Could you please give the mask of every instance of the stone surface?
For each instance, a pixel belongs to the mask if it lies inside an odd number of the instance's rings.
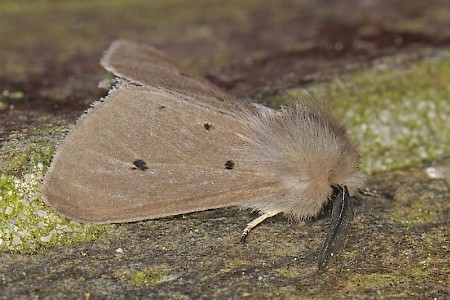
[[[184,1],[7,1],[0,6],[0,298],[91,299],[167,298],[180,299],[217,298],[384,299],[448,299],[450,292],[450,220],[450,194],[448,177],[430,176],[430,169],[447,170],[450,163],[449,78],[450,11],[447,1],[271,1],[196,1],[194,5]],[[361,149],[363,170],[370,174],[367,192],[356,200],[356,217],[345,249],[324,272],[317,271],[315,264],[329,221],[326,215],[300,224],[280,217],[269,220],[252,232],[246,246],[238,244],[241,231],[256,214],[231,208],[136,223],[106,226],[88,226],[64,220],[41,202],[38,187],[55,147],[78,116],[106,92],[97,88],[99,80],[111,77],[97,65],[103,50],[115,38],[126,38],[154,45],[171,56],[191,72],[203,75],[231,93],[275,106],[292,103],[286,93],[298,96],[304,87],[316,93],[326,106],[345,122]]]

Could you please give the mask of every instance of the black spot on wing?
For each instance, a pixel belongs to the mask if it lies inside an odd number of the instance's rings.
[[[133,160],[133,165],[136,166],[131,168],[132,170],[136,170],[138,169],[142,171],[144,171],[148,169],[148,168],[145,161],[141,160],[142,159],[138,159],[134,161]]]
[[[235,163],[231,160],[229,160],[225,162],[225,169],[230,170],[234,169]]]
[[[209,130],[213,129],[213,126],[207,123],[204,123],[204,127],[207,131],[211,131]]]

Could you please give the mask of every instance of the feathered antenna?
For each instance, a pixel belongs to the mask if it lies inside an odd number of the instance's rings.
[[[334,187],[335,192],[337,192],[332,211],[332,221],[324,244],[319,255],[318,262],[318,268],[323,269],[326,264],[328,259],[338,253],[342,247],[345,239],[346,232],[354,217],[354,212],[353,205],[346,186],[341,187]]]

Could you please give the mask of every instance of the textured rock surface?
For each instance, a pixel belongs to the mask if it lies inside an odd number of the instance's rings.
[[[198,1],[196,5],[181,1],[43,1],[3,1],[0,10],[0,299],[27,298],[69,299],[190,298],[406,298],[449,298],[450,212],[449,170],[450,44],[450,10],[446,1],[246,1],[228,1],[226,5],[219,1]],[[346,122],[363,154],[362,168],[371,175],[367,186],[373,194],[359,196],[356,205],[356,218],[345,249],[324,272],[318,272],[315,266],[318,251],[325,237],[328,219],[324,217],[298,224],[280,217],[269,220],[252,233],[246,246],[237,245],[242,228],[256,215],[233,208],[217,210],[137,223],[109,226],[86,226],[64,220],[41,202],[38,187],[55,147],[78,116],[105,92],[97,88],[98,80],[111,77],[97,65],[103,50],[115,38],[126,38],[154,45],[174,58],[190,71],[205,76],[231,93],[275,105],[290,104],[284,93],[296,95],[304,88],[312,88],[327,107]],[[431,170],[441,170],[442,176],[434,176]]]

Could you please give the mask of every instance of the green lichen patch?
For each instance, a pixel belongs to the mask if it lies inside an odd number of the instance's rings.
[[[361,168],[369,173],[395,169],[413,165],[425,159],[440,157],[450,152],[450,80],[450,59],[444,53],[440,59],[428,59],[406,68],[380,64],[377,68],[345,76],[340,76],[331,81],[314,86],[312,90],[337,117],[346,123],[349,130],[355,141],[359,144],[362,157]],[[304,90],[295,88],[286,93],[304,98]]]
[[[395,188],[393,207],[391,209],[390,219],[404,227],[417,226],[433,223],[444,218],[445,210],[450,209],[450,205],[447,200],[449,196],[448,189],[448,185],[442,180],[431,180],[423,178],[425,176],[425,172],[412,171],[407,173],[409,177],[403,180],[401,184]],[[419,180],[423,180],[420,184],[419,185]]]
[[[411,268],[408,272],[408,274],[412,277],[416,279],[426,278],[430,273],[431,272],[429,268],[426,266],[419,266]]]
[[[178,276],[168,275],[164,275],[167,268],[166,266],[159,266],[151,268],[150,267],[143,270],[129,269],[130,268],[118,269],[113,272],[113,277],[128,285],[141,286],[153,286],[158,284],[162,282],[174,280]]]
[[[295,278],[299,276],[300,272],[302,272],[303,271],[296,267],[288,267],[284,268],[280,268],[274,271],[278,272],[277,273],[285,278]]]
[[[1,94],[1,98],[7,98],[16,100],[21,99],[24,97],[24,93],[21,91],[15,91],[3,90]]]
[[[11,134],[9,138],[2,146],[0,169],[1,173],[0,178],[0,252],[32,253],[44,251],[49,248],[92,240],[98,237],[106,230],[107,226],[85,225],[71,221],[61,216],[42,202],[40,188],[45,170],[50,163],[55,146],[55,140],[60,140],[65,131],[56,125],[55,129],[29,129],[24,132]]]
[[[371,274],[357,274],[351,277],[347,282],[346,290],[360,290],[371,289],[378,290],[384,287],[391,287],[399,284],[400,278],[397,276],[386,274],[373,273]]]
[[[155,285],[163,281],[164,276],[161,270],[155,270],[151,268],[148,268],[143,271],[139,272],[138,272],[133,276],[132,281],[133,285],[140,286],[146,286],[151,285],[149,286]]]
[[[6,150],[3,154],[3,160],[0,164],[1,169],[3,174],[20,174],[20,175],[32,172],[38,164],[44,164],[48,165],[50,163],[52,155],[55,149],[55,147],[51,140],[47,139],[40,139],[35,141],[31,141],[25,145],[21,145],[21,149],[14,149],[11,151]]]
[[[386,296],[390,295],[394,295],[395,291],[403,290],[409,286],[412,281],[427,280],[432,272],[429,266],[429,260],[426,260],[415,265],[412,263],[410,268],[406,266],[391,273],[370,273],[364,274],[358,273],[348,278],[346,282],[339,290],[336,294],[344,295],[350,292],[361,291],[363,290],[367,292],[372,291],[377,291],[384,290]]]
[[[348,251],[345,249],[338,255],[340,255],[342,260],[350,261],[355,260],[360,256],[360,252],[358,250]]]
[[[409,227],[410,226],[415,226],[420,225],[431,222],[435,220],[436,214],[432,211],[432,207],[426,204],[421,204],[416,203],[409,207],[400,207],[394,210],[391,216],[392,220],[393,220],[403,226]]]
[[[26,174],[21,178],[2,175],[0,178],[0,252],[9,252],[30,253],[41,252],[49,248],[91,240],[96,238],[105,231],[104,227],[92,225],[88,226],[70,221],[48,208],[45,204],[41,202],[39,188],[42,181],[43,165],[39,163],[33,173]]]
[[[5,101],[0,101],[0,111],[6,111],[4,110],[8,109],[9,106],[8,103],[4,102]]]

